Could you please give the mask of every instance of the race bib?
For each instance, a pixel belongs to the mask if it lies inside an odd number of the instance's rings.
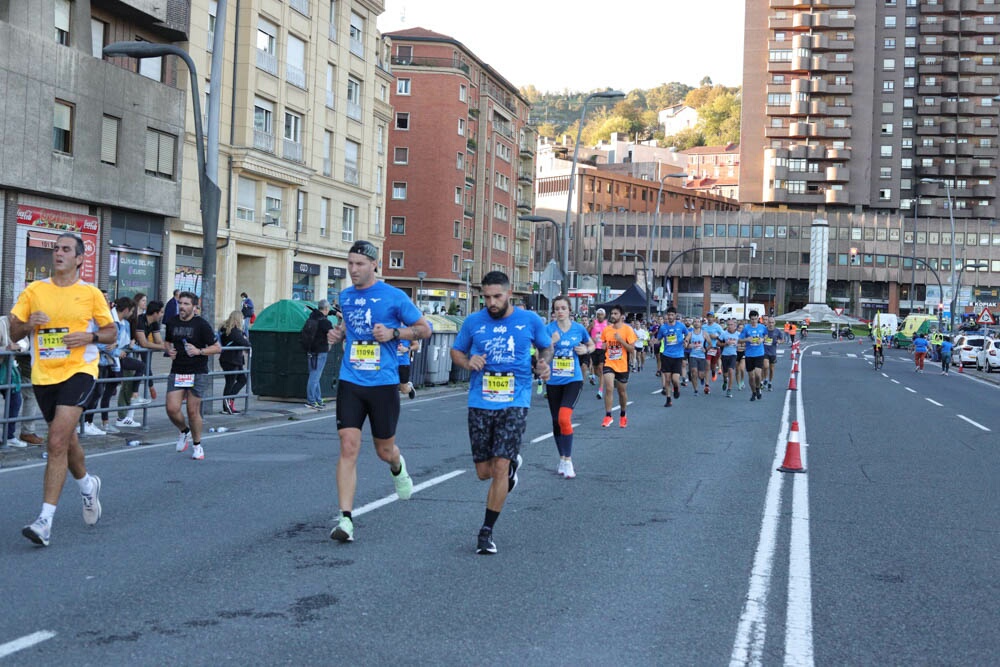
[[[380,361],[381,345],[374,341],[353,341],[350,350],[349,360],[352,366],[355,370],[366,371],[378,371],[380,368]]]
[[[195,376],[194,374],[176,374],[174,377],[174,381],[173,386],[176,388],[190,388],[194,386]]]
[[[498,403],[506,403],[513,402],[514,398],[515,384],[515,379],[513,373],[484,373],[482,383],[483,400]]]
[[[553,375],[561,377],[571,377],[574,375],[575,367],[575,359],[572,355],[565,357],[553,357]]]
[[[764,341],[765,345],[772,345],[773,343],[773,339],[769,337],[767,338],[765,338]]]
[[[671,334],[666,337],[666,342],[671,345],[676,343],[677,341],[677,337],[675,334]]]
[[[706,353],[708,357],[715,357],[718,353],[718,349],[713,347],[707,350]]]
[[[69,328],[46,328],[44,329],[39,329],[37,335],[37,347],[39,355],[39,359],[45,359],[64,358],[69,356],[70,350],[65,346],[64,337],[69,332]]]
[[[749,339],[752,345],[757,345],[761,344],[761,338],[758,336],[753,336]]]
[[[620,346],[615,346],[607,349],[607,359],[612,361],[621,359],[623,356],[623,348]]]
[[[696,350],[700,350],[702,347],[702,342],[700,341],[696,341],[692,343],[692,348]]]

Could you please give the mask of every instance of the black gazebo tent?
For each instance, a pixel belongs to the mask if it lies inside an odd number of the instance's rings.
[[[615,299],[609,302],[602,304],[598,304],[596,308],[603,308],[607,311],[613,306],[620,306],[627,313],[645,313],[647,306],[647,299],[645,293],[635,284],[634,284]],[[655,310],[654,304],[650,303],[650,308]]]

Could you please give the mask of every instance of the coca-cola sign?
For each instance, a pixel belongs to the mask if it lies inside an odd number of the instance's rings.
[[[59,233],[72,233],[80,235],[85,245],[85,259],[79,276],[82,280],[92,283],[96,281],[99,242],[98,237],[100,229],[100,220],[94,216],[72,213],[32,206],[19,205],[16,214],[17,223],[39,229]]]

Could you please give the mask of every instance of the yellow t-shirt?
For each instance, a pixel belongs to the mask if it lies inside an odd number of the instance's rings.
[[[637,339],[635,332],[629,325],[622,324],[620,328],[616,329],[610,325],[606,326],[601,334],[605,350],[605,366],[621,374],[629,371],[627,350],[622,344],[618,342],[615,336],[617,334],[628,344],[634,344]]]
[[[70,349],[63,344],[63,335],[72,332],[97,332],[100,328],[114,323],[104,295],[93,285],[79,281],[68,287],[61,287],[53,284],[50,279],[31,282],[21,294],[10,313],[22,322],[27,322],[33,312],[43,312],[51,319],[48,323],[35,329],[31,336],[33,351],[32,384],[49,385],[61,383],[77,373],[85,373],[97,378],[99,353],[97,345],[91,344]]]

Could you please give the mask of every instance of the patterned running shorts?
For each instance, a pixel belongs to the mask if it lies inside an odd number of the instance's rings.
[[[469,434],[473,461],[477,463],[498,457],[514,460],[519,453],[522,436],[525,430],[528,407],[510,407],[499,410],[475,408],[469,408],[468,421]]]

